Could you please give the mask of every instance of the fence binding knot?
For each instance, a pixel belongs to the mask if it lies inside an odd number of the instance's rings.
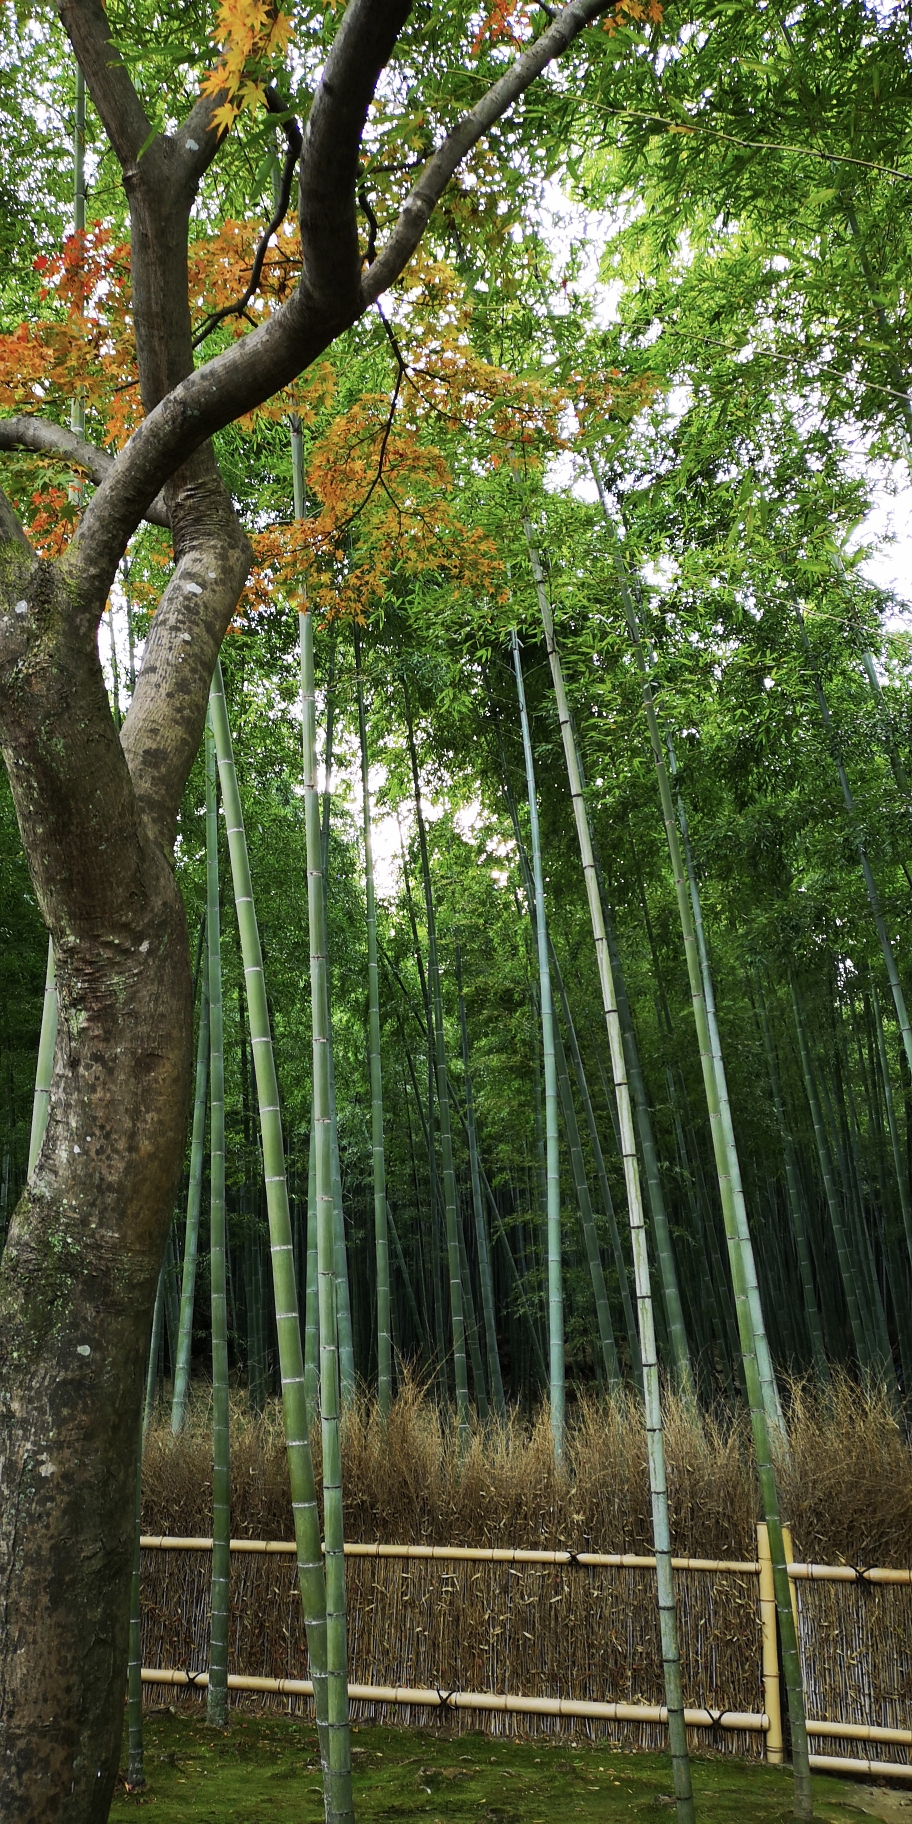
[[[730,1713],[725,1709],[716,1712],[706,1705],[706,1713],[710,1719],[712,1736],[720,1740],[724,1738],[724,1717]]]
[[[202,1680],[208,1681],[208,1675],[207,1671],[200,1669],[192,1672],[185,1664],[183,1671],[188,1685],[192,1690]]]
[[[870,1574],[870,1567],[861,1567],[856,1565],[852,1567],[854,1569],[856,1582],[861,1585],[866,1594],[871,1592],[874,1587],[874,1580]]]
[[[438,1705],[437,1720],[439,1725],[443,1714],[448,1711],[455,1712],[457,1707],[454,1702],[459,1690],[458,1686],[446,1691],[439,1687],[435,1687],[438,1699]]]

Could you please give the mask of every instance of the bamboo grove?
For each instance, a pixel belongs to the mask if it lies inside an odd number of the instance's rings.
[[[144,1417],[165,1406],[177,1436],[200,1383],[213,1396],[213,1563],[208,1721],[225,1726],[231,1383],[259,1410],[281,1395],[328,1819],[351,1817],[340,1435],[344,1410],[366,1386],[386,1417],[398,1382],[417,1375],[467,1444],[473,1426],[546,1406],[558,1463],[575,1399],[634,1391],[644,1399],[659,1613],[678,1818],[692,1819],[661,1426],[663,1382],[694,1411],[746,1403],[775,1574],[798,1815],[811,1815],[804,1711],[775,1472],[787,1447],[786,1376],[845,1371],[880,1384],[901,1419],[912,1387],[912,1101],[909,640],[900,603],[869,579],[866,515],[908,495],[903,243],[887,198],[907,159],[908,46],[892,14],[877,50],[866,7],[842,7],[836,27],[739,21],[742,89],[726,76],[732,22],[714,13],[708,39],[633,5],[618,8],[574,99],[551,93],[548,162],[564,183],[559,206],[532,175],[520,130],[505,159],[484,152],[392,296],[299,381],[218,438],[223,475],[251,525],[256,564],[213,678],[207,734],[180,807],[175,863],[196,947],[196,1067],[185,1175],[158,1281]],[[66,235],[6,286],[0,369],[10,496],[49,555],[65,547],[90,485],[82,438],[119,447],[133,428],[130,274],[116,213],[86,229],[84,160],[94,127],[80,78],[55,74],[73,123],[76,206]],[[41,1148],[56,1016],[54,964],[32,902],[6,785],[0,795],[3,1097],[0,1237]],[[239,220],[199,222],[192,279],[206,308],[198,338],[238,339],[263,209],[284,193],[272,125],[239,138],[260,167],[233,171]],[[170,555],[161,526],[135,535],[108,605],[102,647],[115,719],[124,716]],[[279,308],[302,257],[282,211],[257,273],[263,310]],[[388,168],[381,120],[360,197],[373,258]],[[37,386],[61,419],[56,450],[25,454]],[[136,1778],[142,1780],[136,1627],[130,1641]],[[617,142],[605,131],[605,61],[620,88]],[[788,254],[773,223],[771,195],[792,213]],[[800,145],[826,168],[824,191],[792,155]],[[514,29],[496,7],[478,40]],[[656,43],[663,29],[676,49],[665,73]],[[847,93],[857,126],[841,151]],[[309,1439],[320,1420],[320,1489]],[[699,160],[683,140],[709,135]]]

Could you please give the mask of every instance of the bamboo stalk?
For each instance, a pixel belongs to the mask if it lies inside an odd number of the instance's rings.
[[[796,598],[794,605],[802,645],[805,653],[826,739],[841,787],[849,825],[858,855],[870,907],[881,948],[907,1061],[912,1072],[912,1028],[896,964],[894,951],[887,929],[878,891],[867,853],[848,777],[839,750],[836,733],[809,640],[802,610]]]
[[[615,547],[615,564],[628,627],[642,681],[642,689],[674,879],[700,1051],[702,1071],[729,1252],[729,1260],[763,1509],[767,1525],[773,1568],[792,1741],[795,1816],[806,1819],[813,1815],[802,1676],[788,1581],[771,1444],[771,1431],[784,1440],[785,1435],[757,1286],[753,1251],[746,1215],[718,1032],[710,1002],[711,981],[699,913],[699,899],[684,821],[679,829],[655,703],[654,685],[648,669],[636,612],[620,550]],[[607,526],[613,526],[595,463],[591,464]],[[684,813],[679,794],[678,811]]]
[[[528,517],[523,517],[523,526],[548,653],[588,901],[611,1058],[632,1245],[643,1378],[647,1449],[662,1657],[669,1716],[669,1741],[679,1824],[693,1824],[694,1810],[683,1711],[682,1683],[672,1567],[660,1390],[642,1193],[623,1040],[574,733],[544,576]]]
[[[229,1615],[230,1537],[229,1411],[226,1260],[224,1073],[215,745],[210,714],[207,718],[205,739],[207,916],[206,935],[208,959],[210,1066],[210,1265],[212,1364],[213,1503],[213,1538],[207,1723],[223,1729],[227,1724],[227,1650]]]
[[[220,758],[220,770],[227,817],[229,849],[241,941],[262,1138],[286,1448],[296,1540],[298,1574],[310,1660],[317,1688],[317,1717],[321,1735],[321,1752],[325,1752],[326,1598],[315,1481],[311,1455],[291,1225],[284,1166],[284,1146],[261,952],[245,836],[220,667],[218,663],[209,700]]]
[[[141,1563],[142,1451],[142,1436],[138,1441],[135,1487],[135,1523],[133,1563],[131,1583],[127,1683],[128,1751],[127,1790],[139,1791],[145,1785],[142,1704],[142,1671],[141,1604],[140,1571]]]
[[[553,1009],[535,773],[518,641],[514,630],[510,639],[518,693],[531,832],[533,889],[545,1095],[548,1296],[549,1390],[551,1425],[556,1457],[563,1455],[566,1417],[564,1316],[560,1192],[560,1165],[558,1124],[557,1031]]]
[[[454,1366],[457,1413],[460,1430],[467,1436],[469,1421],[469,1405],[465,1324],[458,1228],[459,1221],[453,1155],[442,997],[435,917],[425,825],[421,803],[420,779],[408,693],[403,682],[407,735],[413,783],[426,909],[428,944],[428,988],[433,1017],[434,1060],[440,1133]]]
[[[389,1416],[392,1400],[392,1355],[390,1325],[390,1283],[383,1111],[376,909],[373,858],[367,731],[362,682],[360,632],[356,621],[353,628],[362,784],[363,822],[365,865],[365,902],[368,957],[368,997],[369,1063],[371,1094],[371,1146],[374,1204],[374,1231],[377,1307],[377,1380],[379,1409],[384,1419]]]
[[[493,1404],[501,1420],[507,1414],[497,1344],[494,1293],[486,1222],[481,1190],[466,1012],[463,990],[460,947],[457,938],[454,945],[465,1095],[465,1122],[469,1153],[471,1187],[489,1379]]]
[[[320,1360],[320,1400],[325,1538],[326,1644],[326,1756],[324,1764],[324,1790],[327,1824],[353,1824],[350,1738],[347,1688],[347,1646],[340,1438],[340,1392],[337,1311],[336,1228],[332,1176],[331,1100],[329,1069],[329,1016],[324,889],[316,772],[315,686],[312,612],[299,613],[303,731],[303,771],[307,857],[313,1069],[313,1124],[316,1164],[315,1187]]]
[[[174,1373],[171,1420],[172,1434],[179,1435],[186,1422],[189,1394],[193,1317],[201,1201],[208,1086],[210,1033],[208,981],[204,978],[202,986],[196,1063],[194,1103],[178,1339]]]

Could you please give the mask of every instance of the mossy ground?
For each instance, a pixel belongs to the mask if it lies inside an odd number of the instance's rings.
[[[512,1741],[480,1735],[449,1735],[422,1730],[363,1727],[354,1734],[355,1800],[359,1824],[395,1824],[412,1818],[426,1824],[600,1824],[674,1817],[669,1760],[660,1754],[624,1753],[585,1741]],[[146,1790],[130,1795],[119,1782],[111,1815],[115,1823],[131,1811],[154,1806],[149,1822],[153,1824],[318,1824],[323,1815],[315,1732],[309,1723],[282,1715],[235,1712],[225,1734],[207,1728],[200,1713],[154,1711],[145,1720]],[[698,1824],[787,1824],[792,1815],[789,1771],[720,1758],[695,1759],[693,1769]],[[859,1792],[832,1778],[815,1778],[815,1811],[820,1824],[846,1824],[872,1814],[859,1808]]]

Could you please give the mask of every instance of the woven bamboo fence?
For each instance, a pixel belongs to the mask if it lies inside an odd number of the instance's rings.
[[[662,1747],[666,1739],[653,1565],[634,1555],[434,1547],[347,1546],[352,1716],[388,1722],[408,1703],[411,1722],[515,1735],[581,1729],[628,1747]],[[791,1565],[814,1764],[912,1775],[912,1571]],[[748,1758],[781,1758],[775,1632],[765,1540],[761,1529],[757,1562],[677,1560],[676,1569],[686,1706],[693,1745]],[[229,1672],[243,1691],[234,1698],[304,1709],[307,1660],[292,1547],[242,1539],[233,1546]],[[203,1683],[208,1653],[209,1541],[147,1539],[142,1554],[143,1654],[148,1699],[167,1702],[188,1683]]]
[[[353,1686],[414,1687],[442,1693],[522,1693],[524,1697],[661,1706],[665,1700],[652,1566],[606,1566],[575,1558],[563,1563],[529,1562],[531,1552],[509,1562],[417,1556],[348,1556],[349,1677]],[[746,1565],[715,1576],[696,1570],[678,1571],[686,1705],[724,1713],[763,1714],[759,1615],[754,1568]],[[285,1680],[307,1678],[307,1658],[293,1555],[233,1552],[229,1672]],[[208,1550],[145,1549],[142,1555],[143,1665],[147,1668],[202,1669],[207,1663],[210,1560]],[[567,1729],[568,1718],[473,1712],[449,1706],[447,1720],[456,1728],[515,1734]],[[662,1746],[666,1732],[662,1721],[639,1723],[576,1718],[576,1726],[633,1746]],[[720,1726],[711,1732],[716,1745],[728,1752],[754,1757],[764,1749],[761,1731]],[[396,1713],[393,1706],[360,1701],[353,1714],[387,1721]],[[439,1707],[413,1705],[410,1720],[425,1724],[440,1719]]]

